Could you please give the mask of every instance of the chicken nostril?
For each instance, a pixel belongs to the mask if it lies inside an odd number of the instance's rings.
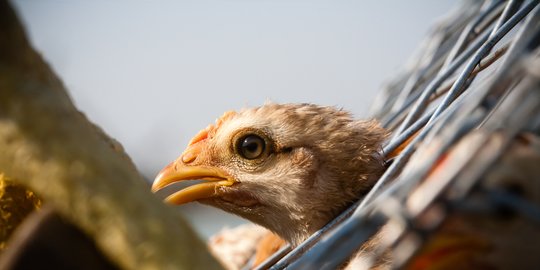
[[[190,151],[189,151],[185,153],[184,153],[181,158],[183,163],[187,164],[192,162],[196,159],[196,155]]]

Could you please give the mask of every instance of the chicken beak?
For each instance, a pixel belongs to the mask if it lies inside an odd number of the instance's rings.
[[[152,192],[156,192],[171,184],[181,181],[188,180],[204,180],[209,181],[190,186],[172,194],[164,200],[168,203],[178,205],[203,199],[212,197],[216,194],[220,187],[225,187],[233,185],[235,181],[230,175],[221,169],[215,167],[205,166],[188,166],[181,164],[181,162],[175,161],[164,168],[158,175],[154,181],[152,187]]]

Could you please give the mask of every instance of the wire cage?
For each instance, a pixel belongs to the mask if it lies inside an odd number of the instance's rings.
[[[393,134],[382,150],[388,160],[388,169],[366,196],[294,249],[284,247],[256,269],[335,269],[348,262],[361,247],[366,253],[355,265],[355,269],[367,269],[383,264],[392,268],[423,269],[427,266],[445,266],[479,268],[496,266],[502,268],[529,268],[540,265],[540,175],[540,139],[540,14],[539,1],[465,0],[434,27],[403,72],[390,81],[381,92],[371,108],[371,115],[379,120]],[[377,245],[364,248],[373,238],[377,238]]]

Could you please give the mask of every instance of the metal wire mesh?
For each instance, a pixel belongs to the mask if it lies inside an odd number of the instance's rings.
[[[371,252],[362,266],[368,268],[391,253],[391,267],[400,268],[411,264],[411,259],[426,247],[448,221],[458,216],[463,220],[467,213],[492,219],[503,211],[514,213],[536,226],[540,226],[540,202],[521,196],[510,189],[490,186],[487,178],[515,142],[527,132],[536,135],[540,133],[540,12],[537,1],[466,1],[435,26],[404,72],[391,81],[375,101],[371,111],[393,135],[382,151],[388,156],[400,150],[370,193],[296,248],[285,247],[257,268],[260,269],[335,269],[347,262],[360,247],[380,231],[381,226],[392,228]],[[529,180],[538,182],[540,174]]]

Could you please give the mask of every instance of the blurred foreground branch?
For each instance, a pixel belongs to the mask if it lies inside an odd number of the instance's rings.
[[[33,190],[48,204],[92,238],[103,253],[112,261],[124,269],[206,269],[219,268],[218,264],[209,254],[205,246],[181,218],[149,192],[149,187],[120,146],[92,124],[74,106],[61,82],[40,56],[29,45],[23,29],[11,7],[5,0],[0,1],[0,172]]]

